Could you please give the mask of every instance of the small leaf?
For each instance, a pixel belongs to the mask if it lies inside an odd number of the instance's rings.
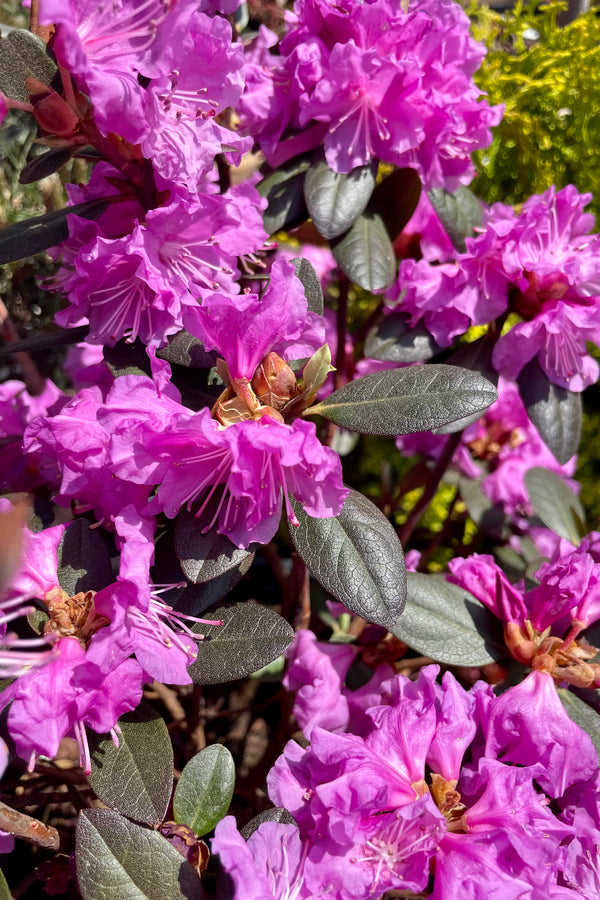
[[[585,515],[583,508],[578,498],[559,475],[544,468],[538,467],[527,470],[524,479],[527,492],[535,513],[549,529],[577,546],[586,530],[584,525]]]
[[[336,238],[348,230],[365,210],[376,184],[377,165],[373,163],[355,168],[350,174],[336,173],[329,168],[324,158],[315,163],[307,170],[304,181],[304,195],[308,212],[318,232],[327,239]]]
[[[416,171],[411,168],[403,168],[392,171],[376,188],[372,200],[372,205],[375,211],[381,216],[390,239],[394,241],[411,219],[417,207],[421,192],[421,181]]]
[[[481,225],[482,219],[482,206],[478,198],[465,186],[461,186],[455,193],[449,193],[440,188],[432,189],[428,194],[429,200],[455,248],[460,252],[465,252],[466,248],[465,238],[473,236],[475,228]]]
[[[198,658],[187,670],[196,684],[217,684],[245,677],[265,666],[281,655],[293,639],[294,633],[290,625],[279,615],[272,610],[250,601],[211,610],[211,617],[225,621],[222,626],[195,625],[192,631],[205,635],[205,639],[198,644]]]
[[[477,526],[483,530],[507,539],[510,535],[507,531],[508,520],[501,505],[494,503],[483,491],[481,487],[481,480],[460,476],[458,480],[458,485],[461,497],[465,504],[469,514]]]
[[[379,372],[356,379],[306,411],[305,415],[319,414],[341,426],[365,434],[396,435],[428,430],[467,416],[483,413],[497,398],[496,390],[489,382],[477,373],[446,365],[431,364]]]
[[[346,276],[357,285],[369,291],[381,290],[387,287],[394,281],[396,274],[396,264],[394,250],[382,219],[378,214],[367,208],[366,212],[359,217],[349,231],[332,242],[331,247],[334,258]]]
[[[474,341],[460,344],[456,350],[447,360],[448,364],[478,372],[496,387],[498,383],[499,375],[492,362],[492,356],[495,343],[495,338],[488,333]]]
[[[115,378],[127,375],[139,375],[151,377],[151,364],[145,346],[139,338],[132,343],[123,338],[112,346],[103,346],[103,357],[111,373]]]
[[[87,219],[97,219],[105,209],[108,201],[103,199],[98,199],[79,204],[6,226],[0,230],[0,265],[32,256],[64,241],[69,237],[67,217],[73,213]]]
[[[228,595],[250,568],[255,555],[250,553],[238,566],[207,582],[189,585],[185,588],[175,590],[163,595],[166,602],[176,610],[190,616],[198,616]]]
[[[403,611],[406,594],[406,575],[403,552],[394,528],[374,504],[361,494],[351,489],[340,515],[330,518],[315,518],[307,515],[297,501],[291,501],[300,525],[290,525],[290,534],[295,547],[311,573],[329,593],[353,612],[373,623],[390,627]]]
[[[263,217],[265,230],[270,234],[295,227],[303,222],[308,217],[303,190],[303,186],[305,174],[310,164],[310,157],[294,157],[263,179],[257,186],[258,191],[261,196],[267,199],[268,205]]]
[[[36,156],[27,163],[19,175],[19,183],[23,185],[36,182],[58,171],[71,160],[78,148],[76,145],[69,147],[58,147],[43,153]]]
[[[518,384],[521,396],[531,420],[543,440],[560,464],[564,465],[577,452],[581,438],[582,424],[582,406],[581,395],[551,383],[535,357],[522,371],[518,379]]]
[[[418,652],[446,665],[482,666],[496,661],[508,655],[500,623],[485,606],[466,590],[450,583],[442,576],[408,573],[408,593],[405,612],[391,632]]]
[[[56,64],[50,56],[46,45],[42,39],[27,30],[21,29],[15,29],[0,40],[0,90],[8,97],[23,102],[29,102],[29,91],[26,84],[26,77],[32,77],[49,86],[58,70]]]
[[[76,519],[66,528],[58,548],[58,570],[59,585],[70,597],[79,592],[98,591],[111,584],[114,580],[109,552],[105,542],[98,530],[90,528],[90,523],[84,519]]]
[[[156,824],[162,822],[167,810],[173,785],[173,752],[169,733],[163,720],[148,704],[142,703],[137,709],[121,717],[118,723],[122,732],[119,736],[119,748],[115,747],[111,736],[88,732],[91,754],[92,772],[89,778],[91,786],[102,801],[130,818],[143,822]]]
[[[583,730],[591,739],[593,743],[600,761],[600,717],[598,712],[572,692],[563,688],[557,688],[558,695],[565,709],[571,720]]]
[[[232,799],[235,783],[236,773],[233,758],[227,748],[219,744],[213,744],[200,751],[187,763],[182,772],[175,791],[173,800],[174,818],[177,823],[187,825],[199,837],[211,831],[226,814]]]
[[[383,361],[398,363],[407,363],[427,360],[434,356],[440,349],[431,335],[424,326],[419,324],[414,328],[408,328],[406,317],[401,312],[389,315],[385,315],[380,322],[371,329],[367,335],[364,350],[365,357]]]
[[[270,822],[274,822],[278,824],[289,824],[296,825],[295,820],[289,811],[283,808],[277,807],[265,810],[252,818],[240,831],[241,836],[247,841],[252,835],[263,823]]]
[[[219,534],[214,527],[206,533],[206,520],[210,522],[214,514],[213,505],[208,503],[207,514],[198,519],[191,510],[182,509],[176,520],[174,539],[175,550],[185,576],[195,584],[212,580],[231,569],[237,568],[253,551],[238,548],[224,535]]]
[[[307,301],[308,310],[313,312],[319,315],[323,315],[324,307],[324,303],[323,294],[320,281],[314,268],[308,260],[303,258],[298,257],[291,260],[295,267],[296,271],[296,275],[302,283]]]
[[[157,351],[157,357],[165,360],[172,364],[190,368],[209,369],[216,365],[216,353],[205,351],[202,342],[184,329],[171,336],[167,346]]]
[[[57,329],[47,332],[41,332],[30,336],[14,343],[8,344],[0,349],[0,359],[21,352],[32,352],[77,343],[85,339],[90,331],[88,324],[69,329]]]
[[[79,817],[76,834],[76,860],[78,885],[84,900],[185,900],[203,900],[206,896],[196,872],[192,867],[165,838],[156,832],[130,822],[112,810],[98,809],[82,810]]]

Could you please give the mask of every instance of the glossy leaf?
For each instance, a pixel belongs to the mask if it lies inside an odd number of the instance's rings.
[[[46,45],[43,40],[28,30],[20,29],[15,29],[0,40],[0,90],[8,97],[23,102],[29,102],[29,93],[26,83],[26,77],[33,77],[44,84],[50,85],[57,71],[57,66],[49,54]]]
[[[568,540],[578,546],[581,536],[585,535],[585,514],[579,499],[558,475],[544,468],[536,467],[527,471],[524,478],[526,490],[535,513],[544,524],[558,535]]]
[[[303,258],[298,257],[291,260],[296,268],[296,275],[302,283],[307,301],[308,310],[323,316],[324,306],[324,299],[320,281],[314,268],[308,260]]]
[[[462,186],[452,194],[440,188],[433,189],[427,194],[436,213],[455,248],[460,252],[464,252],[466,248],[465,238],[473,236],[475,228],[482,223],[482,206],[478,198],[466,186]]]
[[[404,614],[391,630],[401,640],[420,653],[446,665],[481,666],[497,661],[508,654],[499,622],[485,606],[466,590],[450,583],[442,576],[408,573],[408,595]]]
[[[265,230],[270,234],[297,226],[303,222],[308,216],[304,196],[303,187],[305,174],[310,164],[310,158],[304,156],[291,159],[276,170],[265,177],[257,186],[260,195],[268,200],[268,205],[263,217]]]
[[[304,195],[308,212],[318,232],[327,239],[333,239],[347,231],[364,211],[375,188],[377,169],[377,165],[373,163],[355,168],[350,174],[336,173],[330,169],[324,158],[315,163],[307,170],[304,181]]]
[[[171,795],[173,779],[173,752],[169,733],[163,719],[148,704],[142,703],[137,709],[121,717],[118,724],[122,732],[119,736],[119,747],[115,748],[111,735],[98,735],[92,731],[88,732],[91,754],[92,772],[88,779],[95,792],[104,803],[130,818],[141,822],[158,824],[164,819]]]
[[[178,781],[173,800],[174,818],[177,823],[186,825],[199,837],[211,831],[215,826],[227,813],[232,799],[236,776],[235,765],[232,755],[224,745],[214,744],[200,751],[185,766]]]
[[[110,584],[114,581],[109,551],[105,542],[98,530],[90,528],[90,523],[85,519],[77,519],[68,525],[58,547],[58,575],[60,587],[71,596],[79,592],[98,591]]]
[[[295,547],[311,573],[329,593],[353,612],[373,623],[390,627],[402,613],[406,595],[406,575],[403,552],[394,528],[374,504],[357,491],[351,490],[340,515],[330,518],[315,518],[307,515],[299,503],[291,501],[300,524],[296,526],[290,524],[290,534]]]
[[[364,353],[365,357],[383,361],[398,363],[411,363],[430,359],[440,350],[431,335],[423,325],[418,325],[414,328],[408,328],[406,316],[399,313],[383,316],[380,322],[371,329],[367,335],[365,342]]]
[[[86,809],[80,814],[76,834],[76,860],[78,885],[84,900],[185,900],[203,900],[206,896],[197,873],[169,842],[157,832],[132,823],[112,810],[98,809]]]
[[[581,394],[570,391],[552,383],[540,367],[538,362],[535,358],[522,371],[518,379],[519,390],[529,416],[544,442],[560,464],[564,465],[577,452],[581,438],[582,426],[582,407]]]
[[[383,371],[354,380],[306,411],[305,415],[319,414],[345,428],[365,434],[396,435],[428,430],[464,417],[483,413],[497,398],[496,390],[489,382],[477,373],[451,366],[430,364],[430,365]]]
[[[237,568],[253,551],[238,548],[225,536],[218,533],[215,528],[206,532],[206,519],[211,522],[207,515],[197,519],[193,512],[182,509],[176,520],[174,540],[176,553],[185,576],[195,584],[213,580],[229,570]]]
[[[79,204],[50,213],[6,226],[0,230],[0,264],[4,264],[31,256],[65,241],[69,235],[67,220],[68,215],[75,214],[88,219],[95,219],[99,217],[106,207],[107,200],[99,199]]]
[[[564,708],[571,719],[574,722],[590,737],[593,743],[600,761],[600,716],[598,712],[577,696],[572,691],[562,688],[558,688],[557,691]]]
[[[334,258],[346,276],[358,286],[370,291],[382,290],[393,282],[396,275],[396,263],[393,247],[381,217],[376,213],[368,209],[343,236],[332,241],[331,248]]]
[[[416,171],[411,168],[401,168],[393,171],[376,187],[372,200],[372,205],[375,211],[381,216],[390,239],[394,241],[411,219],[418,204],[421,192],[421,181]]]
[[[196,684],[211,684],[222,683],[244,677],[264,667],[281,655],[293,639],[294,633],[290,625],[279,615],[270,609],[250,601],[211,610],[211,618],[225,620],[222,626],[195,625],[192,631],[205,635],[205,639],[198,644],[198,655],[196,660],[187,670]]]

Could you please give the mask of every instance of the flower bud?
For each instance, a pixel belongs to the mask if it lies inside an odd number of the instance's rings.
[[[270,352],[262,361],[256,371],[251,383],[253,389],[260,402],[277,410],[281,410],[297,393],[296,376],[288,364],[274,352]]]

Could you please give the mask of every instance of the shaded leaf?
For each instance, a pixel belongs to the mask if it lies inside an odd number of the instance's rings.
[[[210,369],[215,365],[217,357],[215,351],[207,352],[200,340],[184,329],[169,338],[169,342],[167,346],[158,350],[156,356],[173,364],[191,368]]]
[[[43,40],[29,31],[22,29],[15,29],[0,40],[0,89],[7,97],[24,102],[29,102],[29,91],[26,84],[26,77],[32,77],[49,86],[58,70],[56,64],[50,56]]]
[[[173,784],[173,753],[169,732],[163,719],[147,704],[141,703],[135,710],[122,716],[118,723],[122,732],[119,736],[119,747],[115,748],[111,735],[99,735],[92,731],[88,732],[91,754],[92,770],[89,781],[99,798],[108,806],[131,818],[142,822],[156,824],[162,822],[167,811]]]
[[[199,837],[211,831],[226,814],[232,799],[236,775],[235,766],[232,755],[224,745],[214,744],[200,751],[185,766],[178,781],[173,800],[174,818],[177,823],[187,825]]]
[[[36,156],[27,163],[19,175],[19,183],[23,185],[33,183],[42,179],[58,171],[69,162],[75,153],[79,149],[76,145],[69,147],[57,147]]]
[[[255,554],[250,554],[236,567],[225,572],[216,578],[206,582],[190,585],[182,589],[177,589],[164,595],[164,599],[176,610],[192,616],[198,616],[228,595],[250,568]]]
[[[440,188],[432,189],[428,194],[429,200],[455,248],[460,252],[465,252],[466,248],[465,238],[473,236],[475,227],[482,225],[482,206],[478,198],[466,186],[462,186],[452,194]]]
[[[77,519],[68,525],[59,544],[57,555],[58,559],[58,577],[60,587],[71,596],[79,592],[98,591],[110,584],[114,581],[110,556],[106,543],[98,530],[90,528],[90,523],[84,519]]]
[[[132,343],[123,338],[112,346],[103,346],[103,357],[111,373],[115,378],[127,375],[139,375],[151,377],[151,364],[144,343],[138,338]]]
[[[394,528],[374,504],[357,491],[351,490],[339,516],[330,518],[315,518],[307,515],[297,501],[291,501],[300,526],[290,525],[290,535],[295,547],[311,573],[328,592],[352,611],[373,623],[390,627],[403,611],[406,594],[406,575],[403,551]]]
[[[67,216],[75,214],[87,219],[96,219],[102,214],[108,201],[103,199],[98,199],[79,204],[6,226],[0,230],[0,264],[4,264],[31,256],[65,241],[69,235]]]
[[[545,525],[558,535],[568,540],[577,546],[586,530],[584,525],[585,515],[583,508],[578,498],[566,484],[560,476],[544,468],[536,467],[527,471],[524,478],[526,490],[535,513]]]
[[[32,352],[77,343],[85,339],[89,332],[89,325],[85,324],[71,329],[57,329],[47,332],[42,332],[30,336],[14,343],[8,344],[0,348],[0,359],[21,352]]]
[[[481,480],[466,477],[461,475],[458,480],[458,485],[461,497],[465,504],[470,516],[478,527],[493,534],[507,538],[511,535],[506,532],[508,520],[501,505],[494,503],[483,491],[481,487]]]
[[[273,822],[280,824],[289,824],[296,825],[295,820],[289,811],[283,808],[277,807],[265,810],[252,818],[240,831],[241,836],[247,841],[262,823]]]
[[[376,188],[372,200],[372,206],[382,219],[390,239],[394,241],[412,217],[418,204],[421,192],[421,181],[416,171],[411,168],[402,168],[393,170]]]
[[[304,195],[308,212],[316,228],[324,238],[333,239],[347,231],[364,211],[375,188],[377,169],[377,164],[373,163],[355,168],[350,174],[337,173],[331,170],[323,157],[309,167],[304,178]]]
[[[582,404],[581,395],[551,383],[535,357],[522,371],[518,379],[519,391],[530,418],[543,440],[559,463],[563,466],[577,452],[581,438],[582,426]]]
[[[430,364],[430,365],[383,371],[354,380],[306,411],[305,415],[319,414],[345,428],[367,434],[396,435],[428,430],[464,417],[482,413],[497,399],[496,388],[479,374],[452,366]]]
[[[219,607],[211,611],[211,617],[224,620],[223,626],[194,625],[194,633],[205,635],[205,639],[198,644],[198,658],[187,670],[194,682],[200,684],[212,684],[221,683],[244,677],[267,665],[283,653],[294,637],[293,629],[283,618],[272,610],[250,601],[227,607]]]
[[[227,536],[218,533],[214,527],[206,533],[206,522],[212,520],[214,513],[213,505],[217,505],[216,500],[214,504],[208,504],[206,514],[197,519],[193,511],[181,510],[176,519],[174,539],[175,550],[185,576],[195,584],[212,580],[231,569],[237,568],[253,551],[236,547]]]
[[[600,762],[600,716],[595,710],[571,691],[563,688],[556,688],[562,704],[570,718],[577,725],[590,737],[593,743]]]
[[[426,327],[420,324],[413,328],[408,327],[406,316],[400,313],[383,316],[381,321],[370,330],[366,337],[364,351],[365,357],[387,362],[402,363],[416,362],[431,359],[440,349]]]
[[[310,164],[310,157],[303,156],[294,158],[285,163],[275,171],[265,177],[257,186],[258,191],[261,196],[267,199],[268,205],[263,217],[265,230],[270,234],[283,230],[292,228],[304,221],[308,216],[304,196],[303,187],[305,174]]]
[[[346,276],[358,286],[370,291],[385,289],[393,282],[396,275],[396,263],[393,247],[381,217],[368,208],[356,221],[349,231],[339,238],[332,241],[331,248],[334,258]]]
[[[398,623],[390,630],[401,640],[418,652],[446,665],[482,666],[498,660],[508,655],[500,623],[484,605],[466,590],[448,582],[444,577],[410,572],[408,576],[408,593],[405,611]]]
[[[0,869],[0,900],[12,900],[12,895],[8,885],[4,876]]]
[[[320,281],[314,268],[310,262],[306,259],[297,257],[291,260],[296,269],[296,275],[302,283],[307,301],[308,310],[323,316],[324,306],[323,294]]]
[[[154,830],[146,829],[127,820],[112,810],[91,809],[80,812],[76,833],[76,860],[78,885],[84,900],[185,900],[203,900],[206,896],[196,872],[169,842]]]

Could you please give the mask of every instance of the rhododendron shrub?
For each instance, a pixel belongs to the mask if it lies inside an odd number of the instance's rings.
[[[0,115],[27,117],[38,144],[20,173],[21,183],[65,184],[64,206],[2,228],[0,254],[21,300],[0,303],[0,771],[0,849],[7,861],[0,892],[23,896],[33,882],[55,896],[307,900],[374,900],[392,892],[436,898],[597,898],[600,889],[597,689],[600,685],[600,541],[579,500],[576,470],[584,391],[598,376],[594,345],[600,341],[600,245],[586,195],[569,186],[532,197],[520,208],[483,206],[470,190],[473,152],[488,147],[503,106],[491,106],[472,80],[485,52],[471,37],[468,17],[454,0],[298,1],[284,10],[229,2],[117,0],[113,3],[31,0],[29,28],[0,38]],[[41,314],[16,263],[47,252],[36,290],[46,304]],[[25,311],[40,327],[19,335]]]

